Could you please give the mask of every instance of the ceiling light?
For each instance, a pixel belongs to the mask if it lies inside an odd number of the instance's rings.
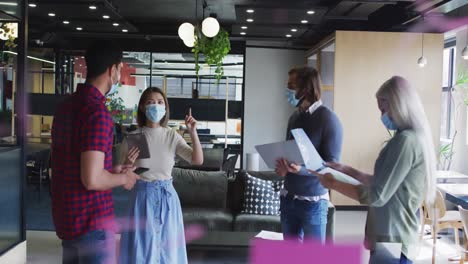
[[[64,22],[63,20],[63,24],[69,24],[70,22],[65,20]]]
[[[246,12],[249,13],[253,13],[256,12],[252,9],[247,9]]]
[[[293,28],[292,30],[291,28],[291,32],[297,32],[297,29]]]
[[[92,5],[91,6],[90,4],[89,9],[94,10],[98,9],[97,8],[96,6]]]
[[[244,30],[248,28],[247,26],[242,26],[241,29],[245,29]]]
[[[308,21],[306,20],[301,20],[301,23],[304,24],[308,23]]]
[[[29,6],[30,7],[34,8],[38,6],[37,5],[33,3],[30,3]]]
[[[123,32],[125,33],[129,31],[126,29],[122,29],[122,33]]]
[[[48,16],[53,17],[57,16],[54,14],[56,13],[48,13]]]
[[[183,43],[188,47],[190,47],[188,48],[194,47],[195,41],[195,37],[193,37],[191,38],[183,39]]]
[[[425,67],[426,64],[427,66],[427,59],[424,57],[420,57],[418,60],[417,64],[421,67]]]
[[[314,12],[316,11],[310,10],[306,12],[308,13],[307,14],[311,15],[316,13]]]
[[[82,64],[79,64],[80,67],[82,67]]]
[[[113,26],[117,27],[118,25],[119,27],[119,23],[113,23]]]
[[[288,34],[286,34],[287,39],[288,38],[292,37],[292,35]]]
[[[76,30],[80,31],[84,28],[81,27],[77,27]]]
[[[467,29],[466,34],[465,46],[461,53],[461,55],[464,60],[468,60],[468,31]]]
[[[55,62],[43,59],[36,57],[31,56],[27,56],[27,58],[34,60],[43,62],[51,64],[55,64]],[[4,51],[4,53],[13,54],[13,55],[17,55],[17,53],[16,52],[8,51]]]
[[[246,32],[240,32],[240,35],[246,35]]]
[[[19,4],[12,2],[0,2],[0,5],[9,6],[16,6]]]
[[[250,18],[246,20],[246,21],[250,23],[254,22],[254,20]]]
[[[178,29],[178,33],[179,37],[183,40],[190,39],[194,38],[195,32],[194,34],[195,27],[190,23],[186,22],[186,23],[181,24]]]
[[[211,38],[217,35],[220,29],[220,27],[219,23],[216,18],[211,17],[207,17],[207,18],[203,20],[202,25],[202,33],[206,36]]]
[[[103,15],[103,17],[102,15],[103,19],[109,19],[111,17],[107,15]]]
[[[464,58],[462,59],[468,60],[468,45],[466,45],[464,49],[462,51],[461,56]]]

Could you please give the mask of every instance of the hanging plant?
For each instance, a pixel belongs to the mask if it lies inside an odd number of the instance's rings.
[[[194,46],[191,51],[194,53],[195,63],[195,70],[197,78],[200,69],[199,60],[200,53],[204,55],[205,60],[208,65],[216,67],[215,72],[215,77],[218,83],[224,75],[223,62],[224,57],[230,52],[231,48],[230,44],[229,35],[226,31],[221,28],[216,36],[212,38],[206,37],[205,35],[198,32],[198,29],[195,29],[196,36]]]

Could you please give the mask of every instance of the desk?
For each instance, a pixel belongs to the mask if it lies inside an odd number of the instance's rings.
[[[461,205],[464,208],[468,208],[468,184],[464,183],[460,183],[462,184],[438,184],[437,186],[444,194],[445,192],[445,199],[457,205]]]
[[[437,183],[439,184],[442,183],[468,183],[468,176],[458,172],[452,171],[437,171],[436,174]]]

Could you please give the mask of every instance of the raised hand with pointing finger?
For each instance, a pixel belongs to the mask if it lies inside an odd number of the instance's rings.
[[[197,120],[194,117],[193,119],[191,108],[189,108],[189,111],[185,118],[185,124],[187,128],[187,129],[192,136],[196,131]]]

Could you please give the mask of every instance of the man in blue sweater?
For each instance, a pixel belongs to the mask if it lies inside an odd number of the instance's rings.
[[[300,240],[309,239],[324,241],[326,236],[326,230],[329,195],[328,190],[322,186],[318,178],[312,175],[303,167],[299,170],[296,166],[281,158],[277,163],[276,172],[281,176],[285,176],[285,185],[281,193],[281,220],[284,237]],[[296,80],[295,98],[299,100],[297,104],[298,108],[289,121],[287,131],[287,140],[293,139],[290,130],[298,128],[302,128],[305,132],[323,159],[328,162],[335,162],[339,160],[341,154],[343,133],[341,124],[336,114],[322,104],[321,97],[321,86],[319,74],[314,68],[304,67],[296,70]]]

